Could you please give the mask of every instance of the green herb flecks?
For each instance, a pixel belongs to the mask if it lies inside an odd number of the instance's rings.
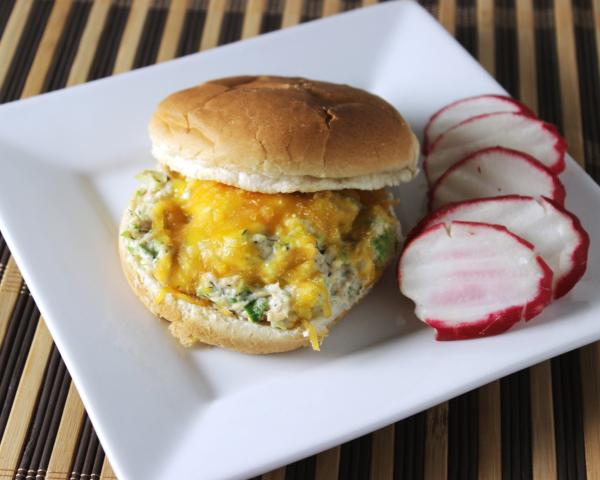
[[[139,248],[154,259],[158,256],[158,252],[153,246],[146,243],[139,243]]]
[[[377,236],[372,240],[372,246],[375,253],[375,261],[379,264],[385,263],[392,254],[395,248],[396,242],[396,236],[393,230],[389,229]]]
[[[244,310],[248,316],[251,321],[256,323],[262,321],[264,318],[269,306],[268,300],[265,298],[259,298],[248,303],[244,308]]]

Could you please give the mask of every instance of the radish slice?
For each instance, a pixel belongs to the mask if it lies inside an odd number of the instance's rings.
[[[515,234],[534,245],[536,250],[552,270],[554,280],[553,287],[555,299],[567,294],[585,273],[589,246],[589,237],[577,217],[556,203],[545,198],[536,198],[528,196],[509,195],[504,197],[479,199],[449,205],[429,215],[415,229],[415,234],[436,224],[447,223],[455,220],[496,224],[502,225]]]
[[[430,209],[436,209],[448,203],[486,197],[494,197],[512,194],[520,194],[536,196],[545,196],[563,205],[565,196],[565,189],[558,177],[533,158],[521,152],[498,147],[493,147],[473,153],[447,170],[430,189]]]
[[[468,119],[446,131],[431,145],[429,153],[424,161],[424,169],[430,183],[434,183],[448,168],[466,156],[478,150],[495,146],[500,146],[524,152],[532,156],[555,173],[560,173],[564,168],[564,156],[566,149],[566,142],[558,133],[554,126],[522,114],[516,113],[495,113],[478,116]]]
[[[401,292],[415,302],[417,317],[437,330],[437,340],[467,339],[502,333],[523,318],[528,320],[539,314],[552,300],[552,271],[540,256],[536,254],[531,244],[498,225],[454,221],[449,223],[435,225],[422,231],[407,244],[398,264],[398,275]]]
[[[425,128],[424,137],[423,152],[426,154],[429,148],[440,135],[450,128],[470,118],[484,114],[504,112],[508,112],[521,113],[531,117],[535,117],[534,113],[524,105],[510,97],[497,95],[480,95],[459,100],[449,104],[438,111],[431,117]]]

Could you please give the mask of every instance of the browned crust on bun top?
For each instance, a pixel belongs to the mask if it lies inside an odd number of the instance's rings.
[[[359,188],[360,177],[364,177],[365,188],[380,188],[391,181],[373,181],[374,176],[403,173],[401,180],[408,181],[415,175],[419,146],[411,128],[394,107],[376,95],[349,86],[305,79],[269,76],[241,76],[214,80],[170,95],[159,104],[150,122],[149,128],[154,153],[158,160],[177,170],[177,166],[193,163],[198,167],[181,173],[198,178],[219,179],[223,171],[262,176],[269,179],[308,177],[319,179],[357,179],[351,186]]]

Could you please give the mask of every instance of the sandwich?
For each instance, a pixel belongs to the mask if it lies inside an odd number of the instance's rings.
[[[412,179],[416,173],[420,145],[407,123],[389,103],[371,93],[349,86],[297,78],[262,76],[220,78],[170,95],[158,105],[149,123],[152,152],[159,167],[138,174],[140,184],[123,215],[119,238],[121,264],[131,288],[149,310],[169,322],[169,331],[185,346],[204,343],[246,353],[261,354],[283,352],[311,345],[316,351],[335,323],[370,290],[397,252],[401,231],[393,209],[395,200],[386,188]]]

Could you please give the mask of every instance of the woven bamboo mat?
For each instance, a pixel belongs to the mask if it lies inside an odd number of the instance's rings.
[[[294,479],[472,479],[600,479],[600,345],[594,344],[524,370],[368,435],[262,476],[263,480]],[[368,1],[316,0],[97,0],[0,0],[0,102],[7,102],[165,60],[372,3]],[[600,52],[600,0],[426,0],[422,4],[512,93],[548,121],[555,122],[568,138],[571,154],[596,180],[600,180],[600,85],[598,56]],[[0,478],[57,479],[115,478],[64,364],[4,242],[0,236]]]

